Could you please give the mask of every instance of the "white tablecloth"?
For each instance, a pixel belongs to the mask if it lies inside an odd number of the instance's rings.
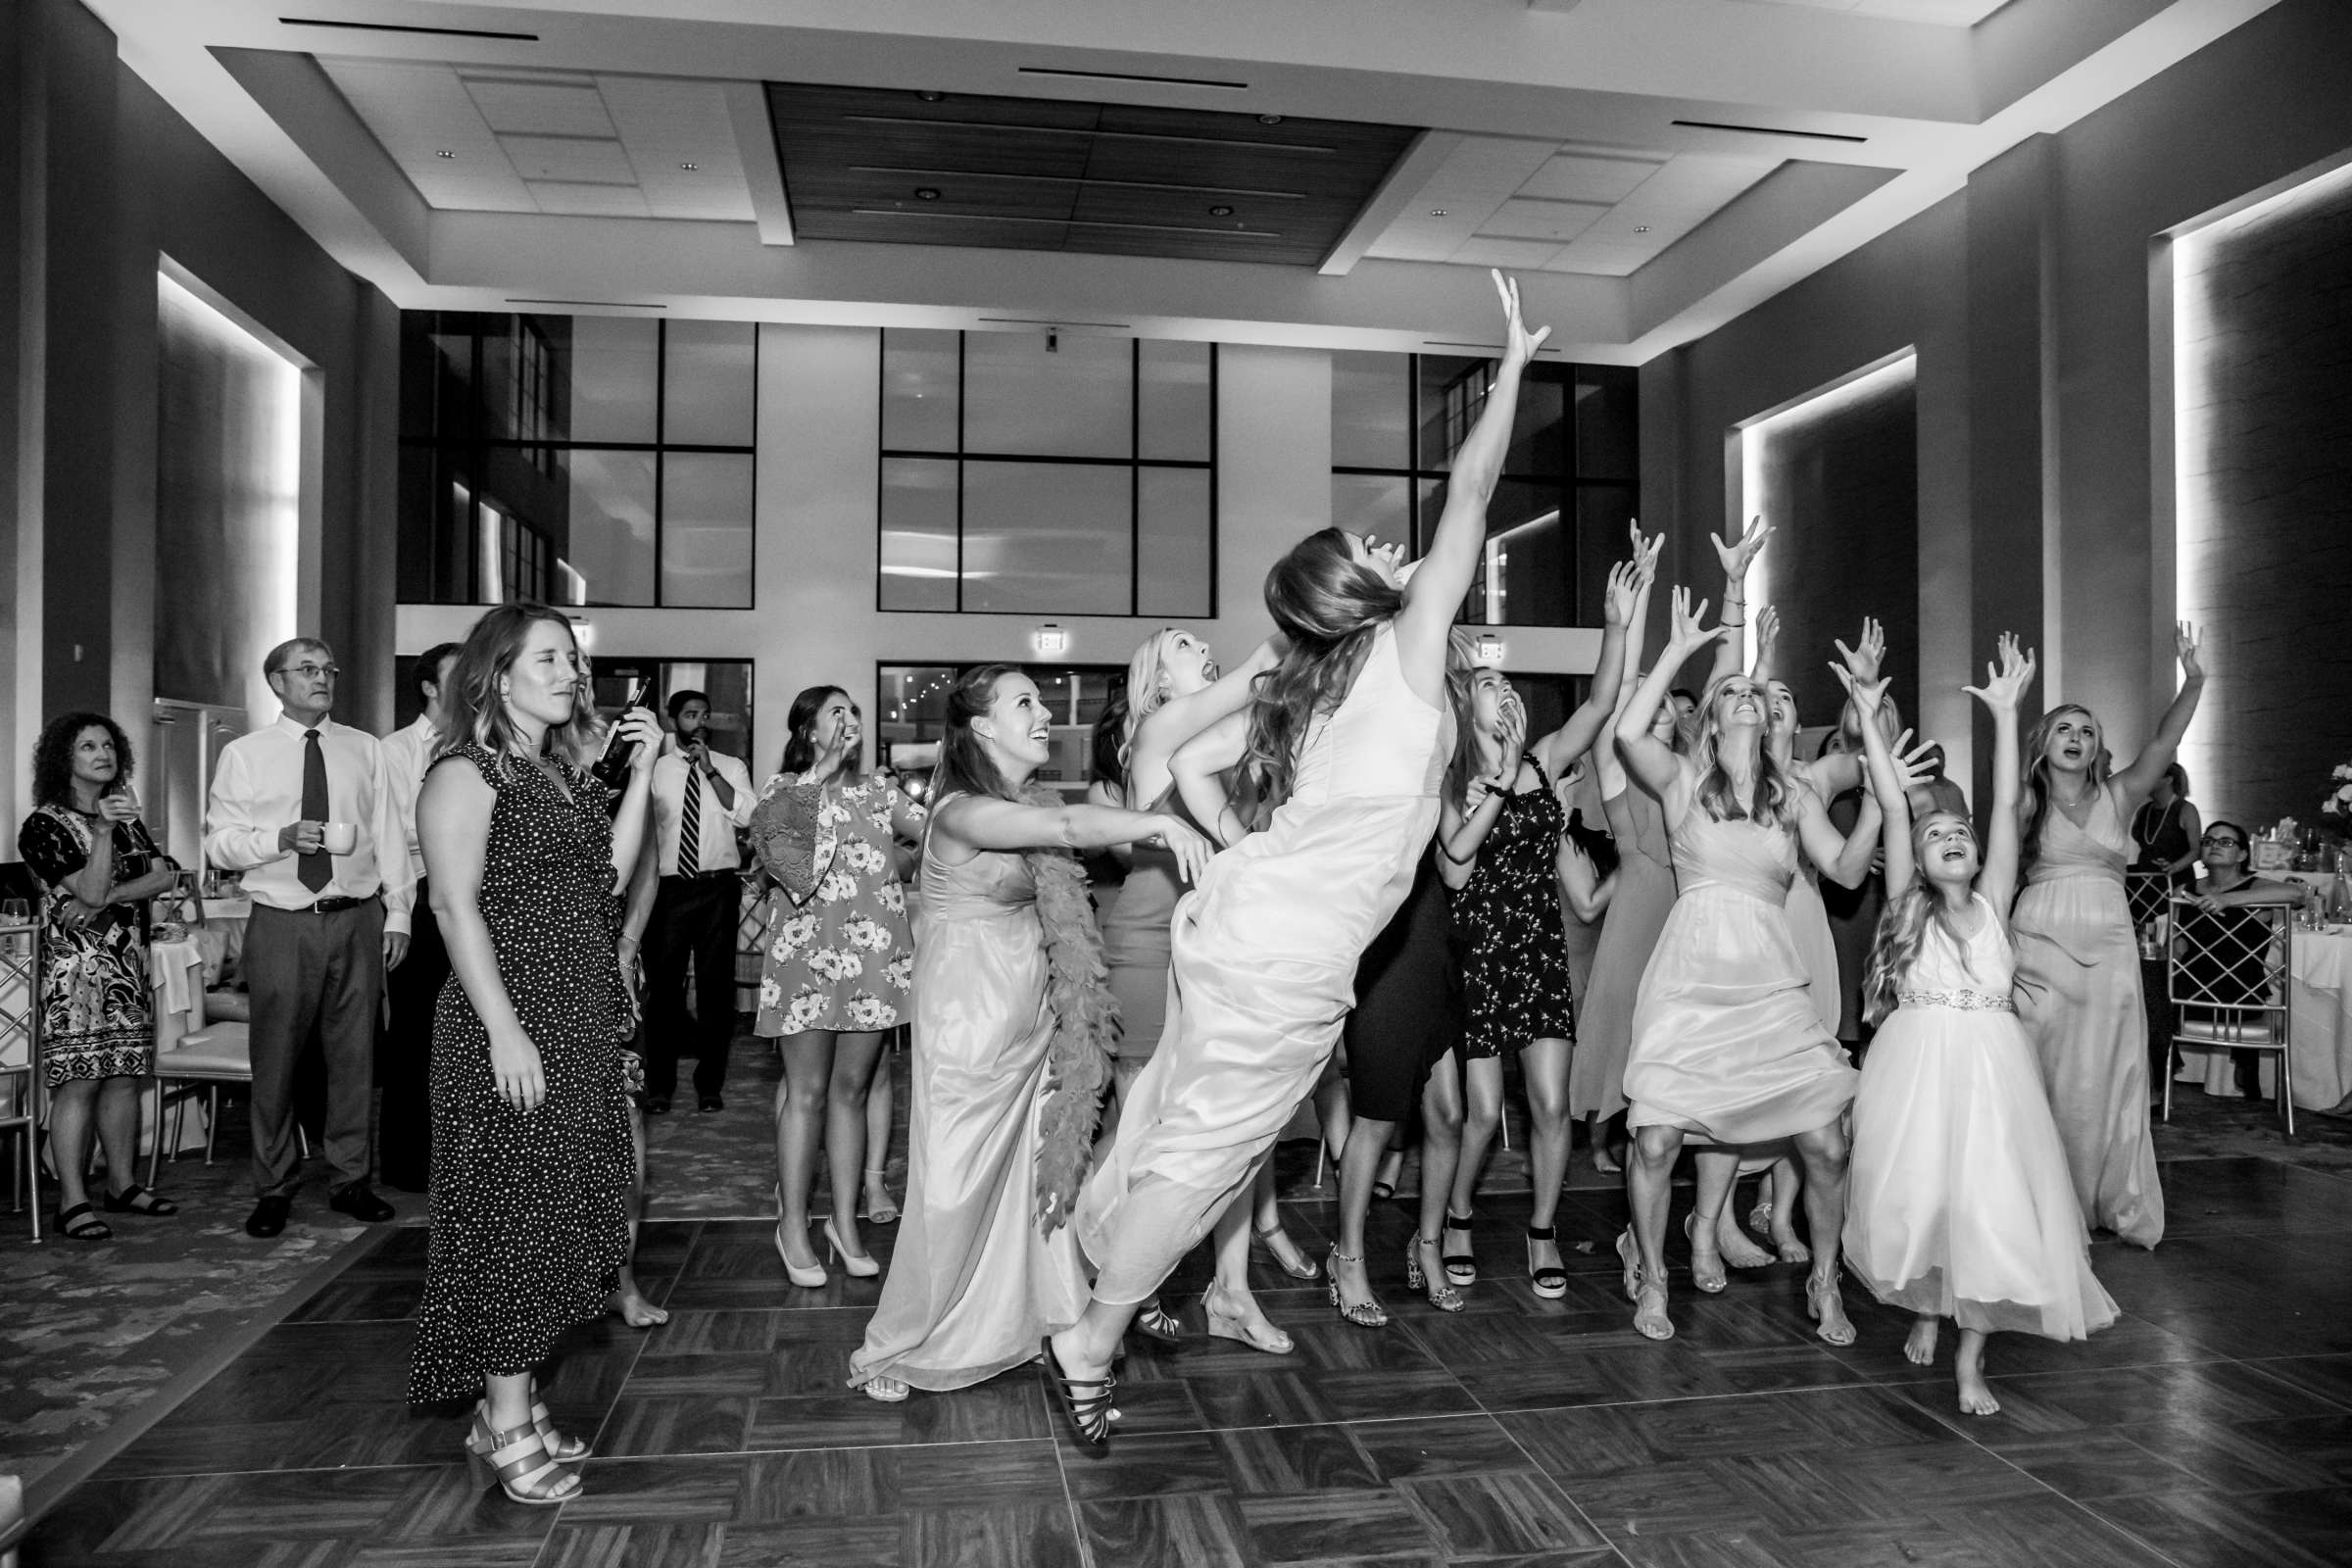
[[[2352,928],[2338,927],[2327,932],[2296,931],[2292,954],[2293,988],[2291,1048],[2296,1104],[2323,1109],[2336,1104],[2352,1087]]]

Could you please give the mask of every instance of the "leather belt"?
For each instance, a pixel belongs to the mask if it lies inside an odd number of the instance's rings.
[[[303,912],[325,913],[341,911],[376,902],[378,895],[370,895],[363,897],[320,897],[307,910],[298,910],[292,912]]]

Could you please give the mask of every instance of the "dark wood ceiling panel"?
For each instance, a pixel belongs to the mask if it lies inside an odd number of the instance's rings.
[[[927,96],[904,90],[768,83],[770,109],[797,234],[803,238],[1052,250],[1312,266],[1320,262],[1417,133],[1412,127],[1285,118],[1270,124],[1253,115],[962,95]]]

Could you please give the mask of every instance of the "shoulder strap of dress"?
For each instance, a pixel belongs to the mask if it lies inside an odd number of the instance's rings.
[[[1537,754],[1531,750],[1523,750],[1523,758],[1536,768],[1544,790],[1548,792],[1552,787],[1551,777]]]

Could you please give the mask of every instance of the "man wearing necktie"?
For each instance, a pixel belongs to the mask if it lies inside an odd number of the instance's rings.
[[[689,1049],[697,1054],[694,1082],[700,1110],[722,1109],[721,1091],[736,1024],[735,966],[741,865],[735,835],[755,807],[748,770],[737,758],[711,750],[708,742],[709,700],[701,691],[680,690],[666,704],[675,732],[653,769],[651,787],[658,841],[660,878],[645,940],[648,992],[646,1049],[648,1112],[665,1111],[675,1092],[678,1056]],[[690,960],[696,980],[693,1015],[687,1010],[687,973]]]
[[[299,1180],[291,1102],[296,1065],[315,1031],[328,1073],[324,1153],[331,1170],[331,1207],[368,1222],[388,1219],[396,1212],[369,1187],[374,1036],[386,970],[401,963],[408,945],[415,881],[385,757],[374,737],[331,721],[338,671],[324,643],[298,637],[270,651],[264,669],[284,710],[276,722],[233,740],[220,752],[212,782],[206,856],[219,868],[240,871],[253,906],[242,961],[251,995],[251,1110],[257,1205],[247,1223],[248,1234],[268,1238],[282,1232]]]

